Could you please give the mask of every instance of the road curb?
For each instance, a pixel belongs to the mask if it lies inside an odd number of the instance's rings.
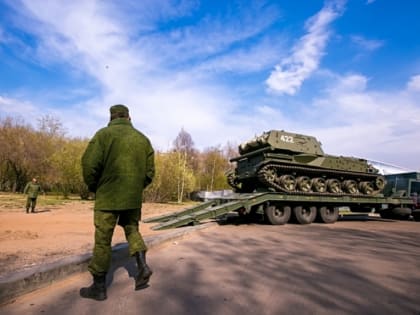
[[[56,281],[64,278],[78,272],[86,272],[88,264],[91,258],[91,253],[87,253],[79,255],[65,258],[58,261],[29,269],[24,271],[13,274],[0,279],[0,304],[4,304],[9,302],[19,296],[47,286]],[[149,249],[156,247],[170,241],[178,239],[192,232],[210,227],[217,224],[214,222],[204,224],[174,229],[164,233],[144,237],[146,243]],[[127,259],[126,255],[121,255],[122,252],[126,252],[129,244],[125,243],[116,245],[112,248],[113,254],[113,259]]]

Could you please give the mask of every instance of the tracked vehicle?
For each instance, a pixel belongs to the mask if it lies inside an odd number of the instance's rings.
[[[323,152],[321,144],[315,137],[282,131],[270,130],[239,146],[239,156],[229,160],[236,163],[236,168],[227,174],[228,183],[232,186],[235,192],[242,193],[269,191],[296,194],[341,196],[345,195],[356,196],[377,196],[381,194],[386,184],[385,178],[371,165],[365,159],[350,157],[328,155]]]
[[[420,198],[420,173],[401,174],[388,177],[388,183],[375,167],[369,164],[365,159],[324,154],[319,141],[314,137],[281,131],[271,130],[239,146],[239,156],[230,160],[236,163],[236,168],[227,174],[227,180],[235,191],[212,197],[197,205],[178,212],[144,220],[144,222],[158,222],[153,228],[157,230],[177,227],[189,224],[198,224],[203,220],[222,217],[233,211],[244,217],[261,219],[275,225],[281,225],[293,221],[302,224],[311,224],[312,222],[333,223],[339,219],[340,209],[356,213],[375,213],[386,219],[407,219],[411,217],[416,221],[420,221]]]

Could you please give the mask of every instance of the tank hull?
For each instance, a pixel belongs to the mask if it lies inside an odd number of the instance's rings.
[[[259,142],[252,140],[252,146],[248,144],[242,145],[238,151],[244,153],[230,161],[236,163],[236,169],[228,174],[228,183],[238,192],[269,191],[310,194],[357,195],[377,195],[381,193],[385,185],[385,180],[383,176],[379,175],[377,170],[368,163],[365,159],[350,157],[327,155],[323,154],[320,144],[315,138],[300,135],[299,139],[309,140],[307,142],[299,141],[306,146],[301,148],[294,142],[294,147],[282,145],[281,134],[287,134],[291,142],[297,137],[292,137],[290,133],[274,131],[263,134],[265,141],[261,141],[262,137],[258,138]],[[310,148],[314,148],[313,153]]]

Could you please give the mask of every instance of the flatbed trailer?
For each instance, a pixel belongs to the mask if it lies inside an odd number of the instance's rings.
[[[145,219],[144,222],[149,223],[157,222],[158,224],[151,228],[157,230],[173,228],[190,224],[197,224],[201,221],[207,219],[213,219],[232,212],[236,212],[242,215],[247,215],[260,214],[272,224],[279,225],[288,223],[290,220],[294,220],[301,224],[309,224],[315,221],[326,223],[333,223],[337,221],[340,207],[348,207],[350,211],[357,212],[369,212],[374,211],[380,214],[394,213],[411,211],[413,200],[404,196],[400,196],[386,197],[382,195],[376,196],[353,196],[345,195],[339,196],[319,195],[288,194],[273,192],[258,192],[256,193],[234,193],[212,199],[178,212],[151,218]]]

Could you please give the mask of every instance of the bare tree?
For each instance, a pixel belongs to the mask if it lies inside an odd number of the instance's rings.
[[[38,119],[38,130],[42,133],[47,135],[51,137],[61,138],[65,136],[66,132],[60,120],[56,117],[50,115],[46,115]]]
[[[193,160],[195,154],[194,143],[190,134],[182,128],[178,135],[174,141],[174,150],[177,154],[178,165],[177,197],[178,204],[182,202],[185,194],[185,184],[186,174]]]

